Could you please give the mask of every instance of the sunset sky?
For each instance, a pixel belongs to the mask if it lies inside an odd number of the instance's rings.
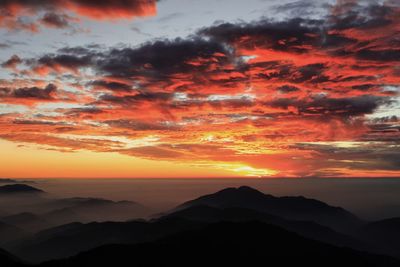
[[[400,177],[400,1],[396,0],[171,0],[51,0],[4,0],[0,5],[0,176],[13,178],[54,177],[116,177],[133,178],[160,177]]]

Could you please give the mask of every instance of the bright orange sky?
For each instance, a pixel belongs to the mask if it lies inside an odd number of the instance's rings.
[[[173,16],[166,11],[181,8],[171,1],[103,1],[90,6],[84,1],[54,1],[46,6],[24,1],[0,2],[0,11],[8,15],[0,18],[1,51],[0,90],[0,176],[16,178],[51,177],[167,177],[358,177],[363,176],[389,177],[400,176],[400,124],[398,116],[400,109],[400,7],[389,1],[373,4],[362,1],[339,1],[334,5],[310,6],[307,15],[301,14],[302,10],[292,6],[280,6],[277,0],[266,4],[265,9],[277,10],[264,16],[251,14],[251,20],[246,20],[245,7],[232,4],[232,12],[216,7],[214,17],[196,21],[194,26],[185,26],[197,12],[184,7]],[[122,35],[139,34],[143,43],[117,43],[107,27]],[[207,5],[202,4],[197,8],[206,15]]]

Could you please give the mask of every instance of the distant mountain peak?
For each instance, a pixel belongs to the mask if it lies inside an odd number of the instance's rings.
[[[231,187],[224,189],[221,190],[215,193],[215,195],[234,194],[239,195],[246,196],[246,195],[254,197],[254,196],[271,197],[273,196],[265,194],[258,190],[248,186],[241,186],[239,187]]]
[[[341,208],[332,206],[318,200],[297,196],[276,197],[271,195],[268,195],[248,186],[241,186],[237,188],[227,188],[212,194],[202,196],[196,199],[183,203],[174,210],[181,210],[189,207],[198,206],[207,206],[219,208],[241,208],[250,209],[289,219],[296,220],[301,220],[312,221],[335,228],[349,228],[359,224],[361,222],[357,217]]]
[[[242,191],[248,191],[259,192],[259,191],[251,187],[247,186],[241,186],[237,188],[237,190]]]
[[[12,184],[8,185],[0,186],[0,194],[4,194],[23,193],[44,193],[44,191],[40,189],[28,185],[22,184]]]

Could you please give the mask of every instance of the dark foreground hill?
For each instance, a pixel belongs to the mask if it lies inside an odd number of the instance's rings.
[[[400,218],[392,218],[370,223],[364,226],[357,232],[357,236],[360,240],[364,240],[367,242],[373,241],[379,249],[375,251],[384,254],[389,254],[400,258]]]
[[[21,267],[26,266],[17,258],[6,251],[2,249],[0,249],[0,266],[3,267]]]
[[[72,256],[80,252],[111,243],[124,244],[128,243],[133,244],[141,242],[150,241],[175,233],[189,229],[198,228],[202,227],[208,224],[219,222],[242,222],[255,221],[264,222],[281,227],[284,229],[295,232],[307,238],[318,240],[330,244],[355,248],[360,250],[377,251],[374,247],[366,242],[361,242],[347,235],[339,233],[329,228],[310,221],[293,221],[253,210],[240,208],[233,208],[221,209],[205,206],[196,206],[175,212],[149,222],[143,221],[90,223],[86,224],[78,223],[69,224],[53,228],[40,232],[29,239],[22,242],[16,247],[12,251],[22,258],[35,262]]]
[[[151,223],[142,221],[122,222],[101,222],[103,223],[94,222],[86,224],[78,223],[69,224],[53,228],[40,232],[31,238],[23,241],[19,246],[10,249],[12,252],[22,258],[31,262],[39,262],[51,259],[56,259],[63,258],[75,255],[80,252],[95,248],[107,244],[130,244],[153,241],[166,236],[183,231],[205,226],[205,223],[196,222],[180,219],[169,219]]]
[[[392,258],[359,252],[354,250],[332,246],[304,238],[296,234],[275,226],[257,222],[248,222],[244,223],[217,223],[202,229],[180,233],[154,242],[132,245],[108,245],[88,251],[67,259],[43,263],[41,267],[98,266],[171,266],[175,267],[184,266],[250,266],[305,266],[314,267],[353,266],[367,267],[378,266],[383,267],[400,266],[400,262]]]
[[[311,221],[288,220],[283,218],[254,210],[239,208],[227,208],[223,209],[205,206],[194,206],[171,213],[162,217],[162,219],[171,218],[178,218],[201,222],[215,223],[216,222],[238,222],[255,221],[268,223],[296,233],[308,238],[339,246],[343,246],[355,248],[362,250],[374,251],[378,250],[374,245],[367,242],[362,242],[351,236],[337,232],[328,227],[320,225]]]
[[[25,237],[26,235],[26,233],[21,229],[20,228],[10,224],[0,221],[0,246],[4,246],[8,243],[16,239]]]

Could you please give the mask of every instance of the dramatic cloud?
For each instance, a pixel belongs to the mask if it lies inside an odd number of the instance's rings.
[[[15,71],[16,71],[17,66],[22,63],[22,60],[17,56],[19,55],[13,55],[11,58],[1,64],[2,67],[5,68],[9,68]]]
[[[77,17],[82,17],[97,20],[107,20],[130,19],[136,17],[154,15],[156,12],[156,0],[115,0],[111,1],[105,0],[98,1],[82,0],[37,0],[33,1],[27,0],[5,0],[0,2],[0,27],[7,28],[11,30],[26,30],[34,32],[38,31],[39,24],[49,27],[62,28],[68,27],[71,21],[77,21]],[[30,20],[21,19],[25,17],[30,18]]]
[[[24,100],[31,101],[50,101],[54,100],[54,95],[57,89],[56,85],[50,84],[45,87],[46,88],[32,87],[26,87],[13,89],[9,88],[0,88],[0,99],[20,101],[26,101]]]
[[[400,124],[397,115],[400,108],[400,90],[399,7],[386,2],[369,4],[345,1],[329,8],[328,15],[317,19],[297,16],[280,20],[264,18],[253,22],[219,23],[203,28],[186,38],[159,39],[136,46],[122,45],[107,48],[95,45],[62,48],[54,52],[28,58],[12,57],[1,65],[22,80],[33,83],[40,81],[42,86],[23,86],[6,84],[0,90],[1,103],[26,105],[32,109],[32,102],[36,104],[35,112],[9,113],[0,117],[2,138],[13,141],[40,144],[49,148],[72,151],[87,149],[92,151],[113,152],[154,160],[163,160],[232,169],[249,169],[249,175],[304,176],[349,176],[370,175],[395,176],[399,174],[398,149],[400,137]],[[126,18],[154,13],[154,1],[69,1],[56,1],[43,5],[42,1],[16,1],[16,8],[6,1],[2,5],[16,13],[26,8],[35,12],[45,11],[41,22],[60,29],[69,25],[71,19],[54,12],[66,7],[73,14],[98,19]],[[45,102],[64,102],[52,110]],[[52,79],[62,91],[51,85],[42,84]],[[292,10],[294,5],[284,5],[280,10]]]
[[[48,27],[57,28],[66,28],[70,26],[70,21],[74,20],[69,16],[64,14],[48,13],[46,13],[41,19],[41,23],[46,26]]]

